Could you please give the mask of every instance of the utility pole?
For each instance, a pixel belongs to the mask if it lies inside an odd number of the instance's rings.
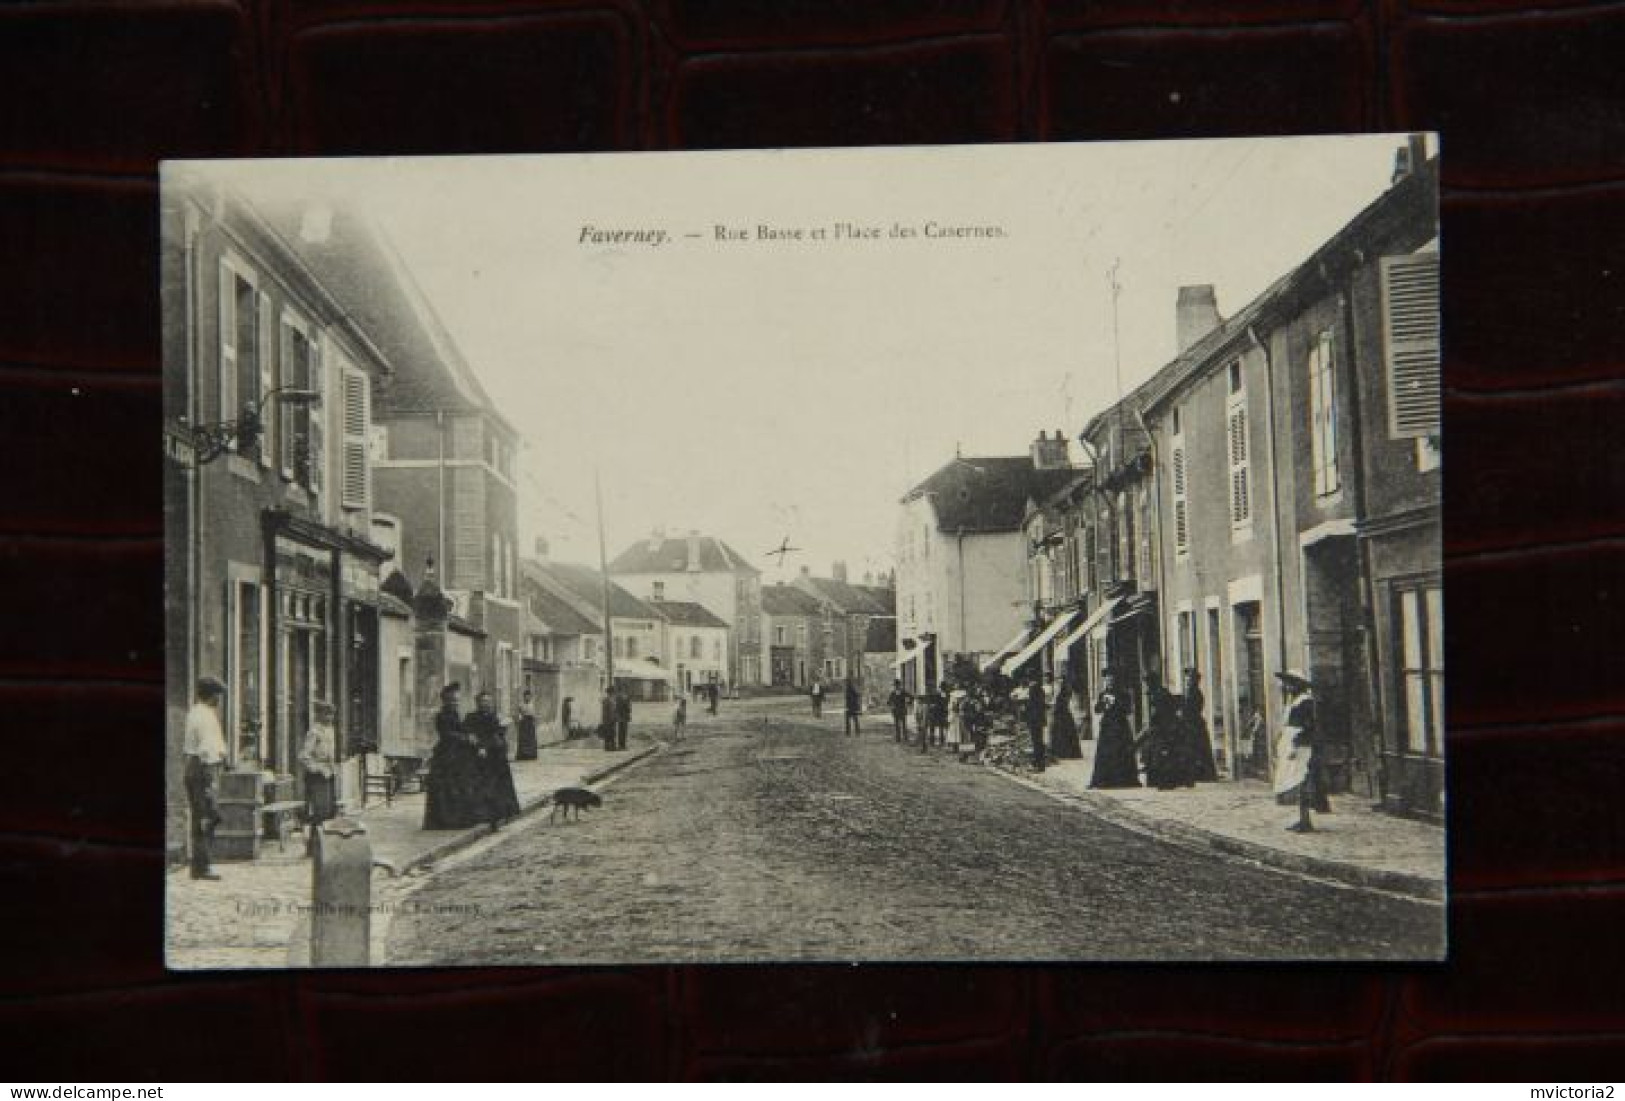
[[[597,510],[597,521],[601,579],[601,598],[605,649],[606,689],[613,689],[614,653],[610,605],[610,583],[607,571],[607,558],[601,480],[599,472],[595,469],[595,491]]]

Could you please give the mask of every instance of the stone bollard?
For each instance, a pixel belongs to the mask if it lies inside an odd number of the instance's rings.
[[[364,825],[350,818],[337,818],[321,823],[316,832],[313,873],[310,964],[314,967],[357,967],[369,965],[372,852]]]

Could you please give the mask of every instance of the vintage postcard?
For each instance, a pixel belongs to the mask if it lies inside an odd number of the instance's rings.
[[[1431,134],[1176,142],[470,158],[169,162],[162,177],[168,703],[167,961],[175,969],[732,961],[1438,960],[1446,953],[1438,170]]]

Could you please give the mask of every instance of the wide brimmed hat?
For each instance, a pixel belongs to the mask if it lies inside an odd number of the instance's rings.
[[[1300,670],[1293,669],[1274,673],[1277,679],[1290,686],[1304,688],[1311,688],[1311,683],[1307,676]]]

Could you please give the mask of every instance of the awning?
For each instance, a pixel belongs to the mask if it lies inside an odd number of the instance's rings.
[[[1093,613],[1075,630],[1064,639],[1059,645],[1059,649],[1066,650],[1093,631],[1101,622],[1117,608],[1124,598],[1120,597],[1105,603]]]
[[[1074,611],[1069,611],[1055,618],[1019,653],[1005,661],[1001,667],[1006,676],[1011,674],[1035,655],[1061,631],[1074,621],[1078,613]]]
[[[1000,661],[1005,655],[1010,653],[1023,643],[1028,632],[1023,628],[1005,644],[981,663],[980,670],[985,673]]]
[[[894,659],[892,663],[894,668],[899,668],[916,660],[923,654],[923,648],[918,648],[909,651]]]
[[[648,659],[638,658],[623,658],[615,660],[614,673],[615,678],[651,681],[672,682],[676,680],[675,674]]]

